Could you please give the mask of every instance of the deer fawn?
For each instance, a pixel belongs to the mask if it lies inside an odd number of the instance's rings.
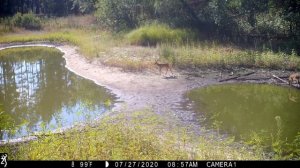
[[[171,70],[169,71],[173,74],[172,70],[170,69],[172,69],[171,64],[167,63],[159,63],[158,64],[157,59],[154,64],[158,66],[159,67],[160,75],[161,73],[162,68],[165,68],[166,70],[166,75],[169,70]]]
[[[300,73],[294,73],[290,75],[288,79],[289,83],[289,85],[292,85],[293,81],[294,81],[298,82],[296,83],[300,85]]]

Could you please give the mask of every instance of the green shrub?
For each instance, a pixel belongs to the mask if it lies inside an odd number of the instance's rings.
[[[160,24],[149,24],[151,25],[146,25],[134,30],[128,34],[127,33],[127,38],[131,44],[148,46],[147,45],[153,46],[162,43],[168,43],[166,42],[173,43],[181,43],[185,41],[187,41],[193,37],[193,33],[191,31],[183,29],[173,29],[166,25]]]
[[[18,12],[18,13],[15,14],[12,19],[12,23],[13,25],[18,27],[22,27],[22,14]]]
[[[41,22],[40,18],[36,17],[31,11],[30,13],[24,14],[18,13],[13,16],[12,21],[13,25],[18,27],[22,27],[26,29],[33,30],[37,30],[41,29]]]

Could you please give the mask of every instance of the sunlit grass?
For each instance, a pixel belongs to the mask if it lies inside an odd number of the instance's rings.
[[[216,136],[207,137],[197,136],[189,131],[188,127],[184,127],[177,125],[177,120],[168,115],[162,116],[155,113],[150,110],[144,110],[140,111],[127,113],[115,113],[101,119],[98,125],[94,126],[87,126],[80,130],[74,130],[68,131],[63,134],[51,134],[45,137],[41,136],[39,140],[24,144],[2,147],[0,147],[1,151],[9,153],[10,159],[15,160],[74,160],[90,159],[88,160],[98,159],[102,160],[107,159],[129,160],[136,159],[148,160],[185,159],[263,159],[259,153],[255,153],[244,147],[234,146],[231,137],[226,140],[221,140]]]
[[[255,68],[267,68],[274,69],[293,70],[300,69],[300,57],[294,53],[288,54],[281,52],[276,53],[271,51],[260,51],[244,50],[232,47],[226,47],[212,43],[195,43],[197,44],[186,45],[182,45],[164,44],[159,47],[160,53],[160,57],[174,64],[180,68],[189,68],[193,67],[204,68],[230,68],[234,67]]]
[[[59,50],[51,48],[43,47],[24,47],[22,48],[11,48],[3,50],[1,50],[0,54],[0,58],[1,56],[14,55],[19,55],[26,56],[33,55],[38,52],[42,54],[40,55],[49,55],[49,53],[53,54],[54,55],[61,55],[61,52]]]
[[[118,37],[114,37],[111,33],[103,31],[97,31],[87,30],[87,31],[80,29],[63,29],[63,30],[39,32],[31,32],[21,33],[7,34],[0,37],[0,43],[4,43],[25,42],[43,42],[60,43],[64,43],[64,42],[78,46],[79,46],[80,50],[79,50],[84,56],[92,58],[95,57],[99,57],[99,53],[105,51],[113,46],[117,45],[120,42],[117,42]]]

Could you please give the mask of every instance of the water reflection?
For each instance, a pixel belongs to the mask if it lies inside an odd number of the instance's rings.
[[[1,120],[0,129],[1,127],[0,139],[14,138],[29,134],[30,132],[42,130],[48,130],[71,125],[78,121],[86,121],[95,117],[110,108],[104,102],[114,98],[103,88],[98,86],[92,82],[76,75],[66,69],[64,60],[61,53],[57,50],[48,48],[35,47],[31,48],[8,49],[0,52],[0,105]],[[12,128],[17,128],[16,132],[12,131],[3,131]]]
[[[282,129],[281,135],[283,140],[292,141],[300,130],[300,90],[271,85],[253,84],[228,84],[226,85],[212,86],[191,91],[188,95],[191,100],[193,100],[198,111],[206,117],[207,121],[207,125],[214,127],[232,134],[238,139],[248,137],[252,132],[261,133],[269,137],[267,139],[271,140],[277,134],[279,129]],[[278,119],[280,119],[282,128],[278,128]]]

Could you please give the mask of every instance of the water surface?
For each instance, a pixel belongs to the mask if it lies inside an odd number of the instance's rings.
[[[264,136],[264,138],[270,142],[273,142],[279,136],[284,141],[290,142],[294,140],[298,132],[300,132],[300,93],[299,89],[265,84],[226,84],[224,85],[217,85],[196,89],[188,93],[188,97],[194,102],[198,116],[201,117],[205,116],[205,123],[208,127],[217,129],[235,136],[238,139],[248,139],[255,134]]]
[[[27,135],[35,131],[50,130],[70,126],[78,122],[90,122],[104,112],[108,111],[112,107],[113,95],[109,93],[106,89],[97,85],[91,81],[76,75],[65,68],[65,61],[62,57],[62,53],[55,49],[40,47],[28,47],[22,48],[7,49],[0,51],[0,118],[1,122],[0,126],[1,130],[0,135],[0,139],[5,139],[16,138]]]

